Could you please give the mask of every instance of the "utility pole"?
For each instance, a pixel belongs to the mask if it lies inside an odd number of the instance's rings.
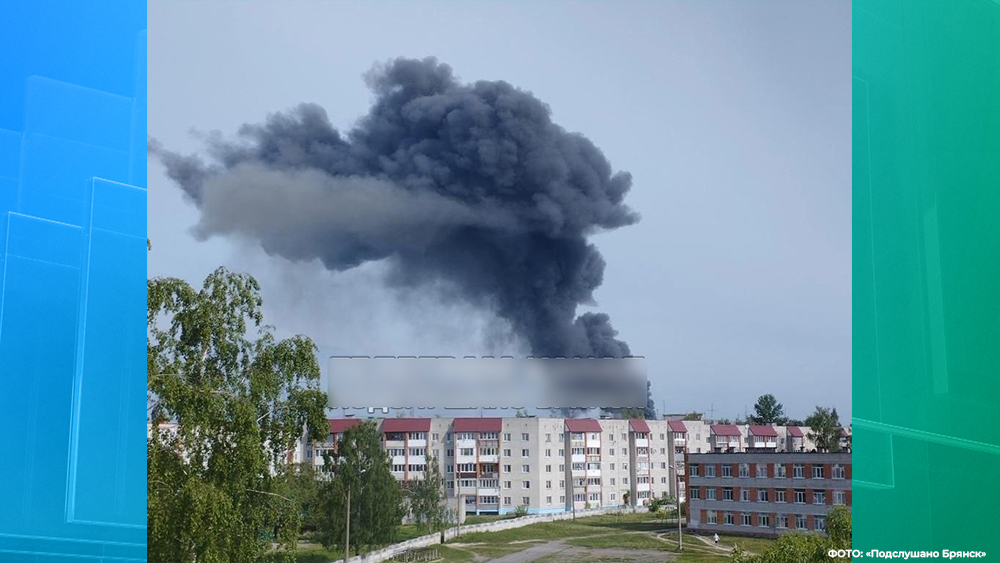
[[[350,537],[350,510],[351,490],[349,484],[347,488],[346,509],[346,519],[345,542],[345,555],[344,562],[347,563],[350,557],[349,545]]]
[[[679,551],[683,551],[683,542],[681,526],[681,519],[682,515],[681,510],[681,504],[679,492],[679,483],[680,481],[678,472],[675,467],[674,475],[675,473],[675,485],[677,505],[678,536],[679,547]]]

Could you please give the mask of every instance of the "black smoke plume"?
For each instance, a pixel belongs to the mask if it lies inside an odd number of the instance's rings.
[[[586,236],[601,230],[634,224],[639,217],[622,202],[632,182],[627,172],[613,172],[608,160],[591,141],[552,122],[550,108],[531,94],[501,81],[457,82],[450,67],[433,59],[398,59],[376,67],[365,77],[376,98],[368,114],[344,135],[332,127],[323,108],[309,103],[268,117],[264,123],[242,125],[237,140],[208,136],[205,159],[168,152],[151,140],[149,148],[202,213],[196,229],[201,236],[226,235],[256,239],[266,252],[294,260],[320,259],[328,269],[342,271],[373,260],[390,260],[392,283],[414,288],[441,281],[454,285],[462,298],[495,312],[529,343],[533,354],[551,356],[624,356],[631,353],[603,313],[576,315],[577,305],[593,303],[592,293],[602,282],[605,261]]]

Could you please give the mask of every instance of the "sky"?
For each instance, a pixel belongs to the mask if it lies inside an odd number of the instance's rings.
[[[435,57],[451,66],[460,81],[503,80],[532,93],[550,106],[554,122],[595,142],[615,169],[631,172],[634,184],[625,201],[643,217],[637,224],[591,236],[608,264],[593,307],[582,309],[606,312],[634,354],[646,357],[656,405],[661,412],[704,412],[718,418],[743,416],[764,392],[776,395],[790,417],[805,418],[818,405],[836,407],[844,422],[851,416],[851,2],[514,2],[174,2],[155,0],[148,3],[148,133],[170,150],[188,154],[203,148],[198,136],[215,130],[232,136],[240,126],[308,101],[324,106],[333,124],[344,132],[369,110],[373,97],[361,77],[374,65],[398,57]],[[381,262],[333,274],[317,263],[294,263],[266,254],[250,241],[215,238],[201,240],[191,233],[199,214],[152,158],[149,167],[149,276],[177,276],[197,285],[217,266],[252,273],[261,282],[265,317],[281,336],[304,333],[318,343],[323,371],[328,355],[480,355],[518,352],[518,340],[501,338],[493,315],[431,292],[415,292],[385,287]]]

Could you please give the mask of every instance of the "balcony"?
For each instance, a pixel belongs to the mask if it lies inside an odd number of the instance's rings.
[[[686,445],[686,438],[684,437],[675,437],[673,441],[673,442],[675,446],[680,446],[682,447]]]
[[[649,440],[646,438],[636,438],[635,441],[635,446],[638,447],[648,447],[649,445]]]

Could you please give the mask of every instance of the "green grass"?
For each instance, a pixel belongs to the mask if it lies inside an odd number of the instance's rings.
[[[739,545],[743,550],[755,553],[759,553],[774,543],[774,539],[751,537],[747,537],[728,535],[720,535],[720,545],[727,548],[731,548],[735,545]]]
[[[609,548],[632,549],[664,550],[669,548],[669,544],[665,542],[645,534],[610,534],[578,539],[567,540],[566,544],[593,549]]]
[[[512,514],[508,514],[504,515],[467,515],[464,525],[470,525],[493,522],[516,518],[516,515]]]

